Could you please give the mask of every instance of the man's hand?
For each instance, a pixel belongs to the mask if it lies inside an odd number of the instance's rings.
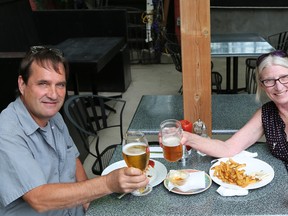
[[[112,191],[110,192],[123,193],[129,193],[135,190],[146,186],[149,182],[149,180],[145,174],[139,169],[131,167],[129,168],[125,167],[127,168],[124,168],[118,169],[106,175],[106,181],[107,187]]]

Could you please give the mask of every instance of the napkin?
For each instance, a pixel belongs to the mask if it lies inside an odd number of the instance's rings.
[[[164,158],[163,153],[163,149],[160,147],[149,147],[150,151],[150,158]]]
[[[167,186],[169,191],[170,191],[174,188],[177,188],[183,192],[186,192],[190,190],[193,190],[205,188],[205,172],[203,171],[198,171],[194,172],[188,173],[188,176],[185,183],[182,185],[181,186],[175,185],[172,182],[168,181],[168,185]],[[170,173],[172,171],[171,169]]]
[[[258,153],[256,152],[253,153],[245,150],[241,152],[234,156],[235,157],[253,157],[253,158],[258,156]]]
[[[248,189],[241,188],[237,189],[233,189],[224,187],[225,186],[220,186],[217,190],[218,193],[222,196],[243,196],[248,195]],[[233,157],[233,158],[242,157],[253,157],[253,158],[258,156],[258,154],[257,152],[253,153],[245,150],[241,152]]]
[[[237,157],[235,158],[240,157],[251,157],[253,158],[258,156],[258,153],[257,152],[253,153],[245,150],[239,153],[232,157],[234,158]],[[213,163],[214,163],[218,161],[220,159],[215,159],[210,162]]]
[[[220,186],[217,190],[218,193],[222,196],[243,196],[248,195],[248,189],[230,189],[229,187],[229,189],[223,186]]]

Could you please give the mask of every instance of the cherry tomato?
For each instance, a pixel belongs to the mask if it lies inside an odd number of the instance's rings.
[[[193,128],[193,125],[190,121],[186,120],[181,120],[180,123],[181,121],[181,125],[183,130],[188,132],[192,132]],[[188,151],[192,148],[190,146],[186,146],[186,148]]]
[[[151,160],[149,160],[149,167],[150,165],[153,169],[155,165],[155,162]]]
[[[191,122],[187,120],[181,120],[180,123],[181,121],[181,125],[183,130],[188,132],[192,132],[193,126]]]

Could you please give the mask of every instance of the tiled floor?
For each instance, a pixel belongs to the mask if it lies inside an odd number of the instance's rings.
[[[176,71],[173,64],[148,64],[144,65],[139,64],[135,65],[131,65],[132,81],[127,91],[123,95],[123,99],[126,100],[126,106],[123,115],[124,133],[128,127],[142,95],[165,95],[178,94],[178,90],[181,85],[182,81],[182,74]],[[222,74],[223,78],[222,88],[226,89],[225,88],[226,82],[225,66],[226,68],[225,59],[220,58],[212,59],[214,64],[214,71],[218,71]],[[245,68],[243,63],[245,59],[239,59],[239,87],[244,87]],[[89,155],[84,163],[84,166],[89,178],[94,177],[91,171],[91,167],[95,159]],[[107,138],[107,143],[109,143],[109,138],[113,135],[111,134],[102,135]]]

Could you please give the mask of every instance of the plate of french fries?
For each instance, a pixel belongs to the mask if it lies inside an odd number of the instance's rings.
[[[274,169],[270,165],[263,161],[255,158],[247,157],[234,157],[230,158],[223,158],[219,159],[216,163],[212,165],[209,171],[209,174],[212,180],[219,185],[232,189],[254,189],[262,187],[266,185],[272,181],[274,177]]]

